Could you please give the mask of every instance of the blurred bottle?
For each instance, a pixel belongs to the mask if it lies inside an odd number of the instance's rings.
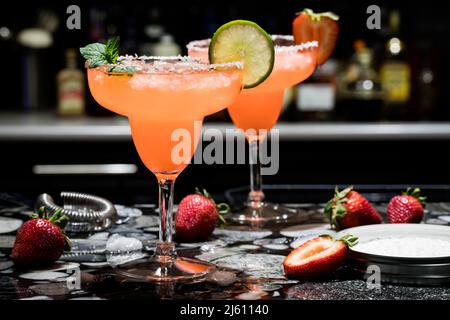
[[[84,93],[85,79],[84,74],[77,66],[77,55],[75,49],[68,49],[66,52],[66,68],[57,73],[58,106],[58,114],[65,116],[82,116],[85,112],[85,104]]]
[[[316,121],[331,120],[335,107],[336,85],[337,61],[333,59],[329,59],[324,65],[318,67],[311,77],[297,86],[296,95],[295,111],[294,119],[300,121],[307,120]]]
[[[23,108],[27,111],[35,111],[49,105],[50,97],[49,92],[50,88],[48,85],[47,73],[49,56],[49,50],[53,45],[53,37],[51,32],[40,27],[24,28],[17,35],[17,42],[21,45],[22,67],[22,87],[21,95]]]
[[[415,50],[413,50],[412,59],[412,84],[410,108],[413,108],[415,118],[413,120],[429,120],[433,118],[437,109],[441,104],[438,102],[440,89],[440,79],[439,72],[442,68],[440,62],[440,57],[432,46],[431,42],[427,41],[415,43]]]
[[[410,97],[411,77],[411,68],[407,61],[406,56],[405,44],[400,35],[400,23],[401,19],[399,11],[393,10],[390,14],[389,18],[390,34],[385,46],[385,56],[380,67],[380,74],[381,82],[385,91],[385,104],[383,110],[383,117],[388,119],[395,120],[405,119],[408,112],[408,105]]]
[[[179,45],[175,42],[173,36],[169,34],[165,34],[161,37],[160,41],[153,46],[153,55],[158,56],[175,56],[180,54],[181,53],[181,49]]]
[[[108,33],[107,26],[109,25],[111,30],[111,23],[107,23],[107,14],[104,8],[97,6],[92,6],[89,10],[89,42],[92,43],[97,42],[101,43],[105,43],[108,38]],[[89,90],[85,84],[84,90],[87,92],[85,101],[86,103],[86,108],[85,112],[88,116],[99,117],[108,117],[113,116],[116,114],[104,108],[99,106],[98,104],[92,96]]]
[[[7,109],[17,109],[22,106],[22,101],[20,100],[21,92],[22,73],[17,71],[17,66],[19,66],[21,62],[20,49],[14,38],[14,32],[11,26],[0,25],[0,61],[9,61],[3,65],[4,73],[8,75],[8,81],[4,81],[2,87],[3,92],[2,99],[2,103],[0,106],[0,111]]]
[[[377,121],[380,117],[383,104],[383,91],[379,76],[373,65],[373,51],[365,46],[364,41],[359,40],[355,42],[355,52],[352,61],[340,77],[338,83],[338,98],[336,108],[336,117],[341,120],[352,121]]]
[[[89,36],[91,41],[96,42],[104,43],[106,40],[106,12],[103,10],[94,6],[94,7],[90,8],[89,15]]]
[[[160,42],[162,37],[164,34],[164,28],[161,22],[159,9],[157,7],[153,7],[148,14],[148,22],[144,27],[142,40],[138,45],[138,55],[144,55],[153,56],[155,55],[154,50],[154,46]]]

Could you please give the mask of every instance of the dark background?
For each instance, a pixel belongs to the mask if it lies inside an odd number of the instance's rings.
[[[63,51],[67,48],[78,48],[94,41],[103,41],[113,35],[122,36],[122,53],[136,53],[136,44],[145,40],[144,26],[153,20],[157,20],[184,50],[186,44],[195,39],[208,38],[222,24],[234,19],[247,19],[255,21],[271,34],[292,34],[291,25],[296,13],[305,8],[313,8],[316,12],[327,11],[336,12],[339,16],[340,33],[336,48],[333,56],[342,62],[351,59],[354,39],[364,39],[370,47],[374,48],[378,61],[382,55],[388,30],[388,15],[391,9],[399,10],[401,17],[400,33],[406,44],[407,58],[413,69],[424,59],[431,61],[435,73],[438,96],[436,100],[430,120],[450,120],[450,109],[447,104],[449,92],[445,90],[449,85],[449,77],[446,76],[450,70],[449,52],[450,48],[448,38],[450,31],[450,8],[445,1],[360,1],[333,1],[329,0],[299,1],[279,0],[275,1],[203,1],[199,0],[181,1],[95,1],[36,1],[24,3],[17,1],[3,4],[0,13],[0,25],[6,25],[14,32],[36,25],[39,9],[49,9],[56,13],[60,19],[59,26],[54,36],[54,45],[40,53],[45,67],[45,85],[41,86],[45,94],[41,108],[53,109],[55,105],[55,74],[65,66]],[[3,65],[3,72],[8,74],[8,78],[2,80],[3,96],[1,109],[21,109],[21,80],[23,75],[18,70],[23,49],[17,44],[11,44],[1,41],[0,57],[2,61],[9,61]],[[68,30],[65,26],[67,5],[79,4],[82,15],[81,30]],[[367,7],[372,4],[380,5],[382,12],[382,30],[370,30],[366,29]],[[100,28],[95,28],[92,16],[93,9],[104,11],[105,17]],[[424,118],[419,115],[409,115],[412,119],[420,120]],[[157,19],[151,12],[157,12]]]
[[[44,97],[38,112],[54,112],[56,103],[55,74],[64,67],[64,49],[77,48],[93,41],[103,41],[112,35],[121,35],[123,51],[134,53],[136,44],[143,40],[143,25],[149,22],[151,9],[157,8],[160,22],[182,47],[191,40],[209,37],[221,24],[234,19],[247,19],[255,21],[270,33],[291,34],[291,24],[296,12],[308,7],[318,11],[333,11],[340,15],[340,34],[334,57],[344,62],[351,58],[354,39],[362,38],[379,53],[386,38],[386,29],[370,31],[366,27],[366,7],[372,3],[382,7],[384,27],[386,23],[386,13],[391,9],[399,9],[402,18],[401,33],[407,47],[409,60],[413,68],[417,60],[423,59],[423,51],[436,70],[436,87],[438,95],[432,113],[426,121],[450,121],[449,90],[449,58],[450,10],[444,1],[429,1],[417,3],[409,1],[245,1],[241,0],[215,1],[97,1],[44,1],[3,3],[0,12],[0,26],[6,25],[15,33],[26,27],[35,25],[39,9],[50,8],[60,17],[60,24],[54,36],[54,46],[40,52],[43,70],[41,89]],[[34,142],[24,141],[0,141],[0,191],[22,193],[31,197],[43,192],[55,194],[63,190],[90,192],[124,203],[155,201],[157,192],[155,179],[142,165],[131,142],[114,142],[90,143],[73,141],[63,142]],[[418,139],[406,141],[282,141],[280,170],[278,175],[265,178],[265,182],[271,184],[378,184],[434,184],[447,185],[450,181],[449,165],[446,154],[449,140],[426,140]],[[177,181],[177,200],[196,186],[206,187],[220,196],[225,189],[247,185],[249,180],[248,167],[244,165],[190,165]],[[49,162],[54,163],[109,163],[132,162],[139,165],[139,173],[133,176],[114,177],[34,176],[30,173],[32,164]],[[17,43],[2,41],[0,49],[2,68],[0,117],[6,112],[23,112],[21,85],[23,74],[19,71],[23,49]],[[82,12],[82,30],[69,30],[65,29],[66,9],[69,4],[79,4]],[[103,10],[107,13],[101,33],[94,34],[90,11],[95,8]],[[87,102],[93,116],[107,116],[91,99]],[[413,114],[403,120],[425,121],[421,114]],[[292,202],[301,199],[299,194]]]

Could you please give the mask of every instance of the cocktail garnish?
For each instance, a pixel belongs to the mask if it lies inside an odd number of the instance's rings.
[[[119,47],[120,37],[113,37],[106,42],[106,44],[98,43],[93,43],[81,48],[80,47],[80,52],[84,58],[88,60],[89,66],[94,68],[103,65],[111,64],[115,64],[119,55]]]
[[[332,12],[315,13],[310,9],[304,9],[303,11],[298,13],[297,17],[293,20],[293,35],[296,44],[300,44],[305,42],[314,41],[314,40],[319,42],[318,56],[318,64],[321,65],[325,63],[331,55],[335,47],[339,31],[339,27],[337,21],[339,20],[339,16]]]
[[[240,61],[244,62],[244,73],[243,82],[244,88],[251,88],[255,87],[264,81],[271,73],[273,68],[275,56],[273,41],[269,35],[258,25],[252,21],[242,20],[234,20],[223,25],[217,29],[213,36],[209,45],[209,57],[210,63],[216,64]]]
[[[133,67],[117,65],[116,66],[112,66],[107,69],[107,72],[114,73],[133,73],[138,71],[138,69]]]

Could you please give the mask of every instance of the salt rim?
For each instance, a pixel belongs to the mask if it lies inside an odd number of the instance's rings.
[[[230,62],[218,64],[210,64],[205,62],[198,58],[178,55],[179,56],[140,56],[136,55],[123,55],[118,57],[117,63],[104,65],[94,68],[95,69],[104,71],[106,73],[117,73],[106,71],[112,67],[124,68],[132,68],[137,71],[131,72],[122,72],[125,73],[165,74],[169,74],[173,73],[178,74],[193,73],[201,71],[212,71],[222,69],[232,69],[243,70],[243,62]],[[88,61],[86,65],[89,69]],[[149,60],[153,63],[148,63]]]
[[[319,44],[318,41],[311,41],[303,43],[297,45],[274,45],[275,51],[278,52],[288,52],[286,53],[302,51],[313,48],[317,48]],[[209,44],[212,39],[204,39],[200,40],[195,40],[188,43],[186,47],[189,51],[200,52],[207,52],[209,48]],[[293,35],[271,35],[272,40],[277,40],[277,39],[289,41],[294,41]]]

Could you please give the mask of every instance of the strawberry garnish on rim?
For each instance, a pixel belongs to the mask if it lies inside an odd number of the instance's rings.
[[[290,278],[314,278],[329,275],[338,269],[344,262],[347,254],[348,248],[354,246],[358,241],[357,237],[350,235],[346,235],[338,240],[333,239],[330,235],[323,235],[310,240],[304,243],[290,253],[284,261],[283,265],[286,276]]]
[[[318,64],[321,65],[326,62],[331,55],[335,47],[339,31],[339,27],[337,23],[339,16],[332,12],[315,13],[310,9],[305,9],[299,13],[293,22],[293,34],[295,43],[298,44],[315,40],[319,42],[318,53]]]

